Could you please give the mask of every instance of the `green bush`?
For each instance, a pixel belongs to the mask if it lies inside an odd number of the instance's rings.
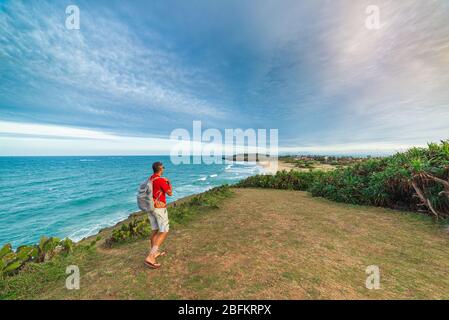
[[[356,204],[380,206],[398,209],[406,209],[431,214],[437,218],[449,218],[449,141],[443,141],[439,144],[429,144],[427,148],[413,148],[405,152],[384,158],[366,159],[346,167],[338,168],[332,171],[324,172],[319,171],[303,172],[292,171],[288,172],[279,172],[275,175],[261,175],[250,177],[238,183],[237,187],[253,187],[285,189],[308,191],[314,196],[321,196],[335,201]]]
[[[123,242],[132,239],[137,238],[141,238],[150,235],[151,231],[151,227],[147,217],[142,220],[134,220],[128,223],[122,224],[120,228],[113,230],[111,237],[106,240],[106,245],[111,245],[114,243]]]
[[[60,239],[52,237],[51,238],[43,237],[40,240],[39,244],[28,246],[19,246],[15,252],[12,248],[11,244],[4,245],[0,251],[0,277],[2,277],[16,274],[26,264],[31,262],[36,263],[40,263],[51,260],[55,255],[63,253],[69,253],[73,251],[74,245],[73,241],[67,238],[61,241]]]
[[[249,177],[239,182],[236,186],[239,187],[248,187],[271,188],[275,189],[298,190],[305,191],[309,189],[311,185],[316,179],[324,174],[322,171],[314,171],[308,172],[292,171],[288,172],[284,170],[276,173],[275,175],[257,175]]]

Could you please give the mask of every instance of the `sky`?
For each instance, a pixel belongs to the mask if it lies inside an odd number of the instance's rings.
[[[168,153],[172,142],[169,137],[173,129],[182,128],[191,131],[193,121],[201,121],[203,129],[214,128],[222,131],[228,128],[279,129],[279,152],[306,153],[389,153],[449,138],[449,1],[320,0],[298,1],[282,0],[166,1],[77,1],[10,1],[0,0],[0,155],[65,155],[154,154]],[[80,11],[80,30],[66,29],[67,5],[77,5]],[[371,30],[365,26],[368,5],[378,5],[380,29]]]

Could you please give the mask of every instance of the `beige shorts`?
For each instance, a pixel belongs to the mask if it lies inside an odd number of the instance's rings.
[[[151,226],[152,230],[158,230],[161,232],[168,232],[169,230],[169,224],[168,213],[167,208],[155,208],[153,212],[148,213]]]

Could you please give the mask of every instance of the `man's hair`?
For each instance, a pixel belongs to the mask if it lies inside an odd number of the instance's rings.
[[[152,165],[153,172],[155,173],[159,172],[162,168],[163,166],[162,162],[154,162]]]

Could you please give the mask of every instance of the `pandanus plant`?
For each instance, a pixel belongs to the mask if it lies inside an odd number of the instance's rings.
[[[26,245],[20,246],[14,251],[11,244],[7,244],[2,247],[0,251],[0,276],[2,277],[16,273],[26,264],[31,262],[40,263],[50,260],[59,253],[68,253],[73,251],[74,247],[73,241],[67,238],[63,240],[55,237],[48,238],[43,236],[40,240],[39,244],[28,246]]]
[[[122,224],[120,228],[113,230],[111,237],[106,240],[106,245],[111,246],[115,243],[123,242],[134,238],[147,237],[151,232],[151,227],[148,218],[145,218],[141,220],[134,220],[128,223]]]
[[[411,180],[411,184],[416,192],[416,196],[421,200],[420,206],[427,208],[434,216],[437,220],[441,218],[449,218],[449,209],[447,205],[449,202],[449,179],[446,181],[429,173],[425,172],[419,172],[414,174]],[[436,194],[428,191],[430,189],[442,188],[443,189]]]

